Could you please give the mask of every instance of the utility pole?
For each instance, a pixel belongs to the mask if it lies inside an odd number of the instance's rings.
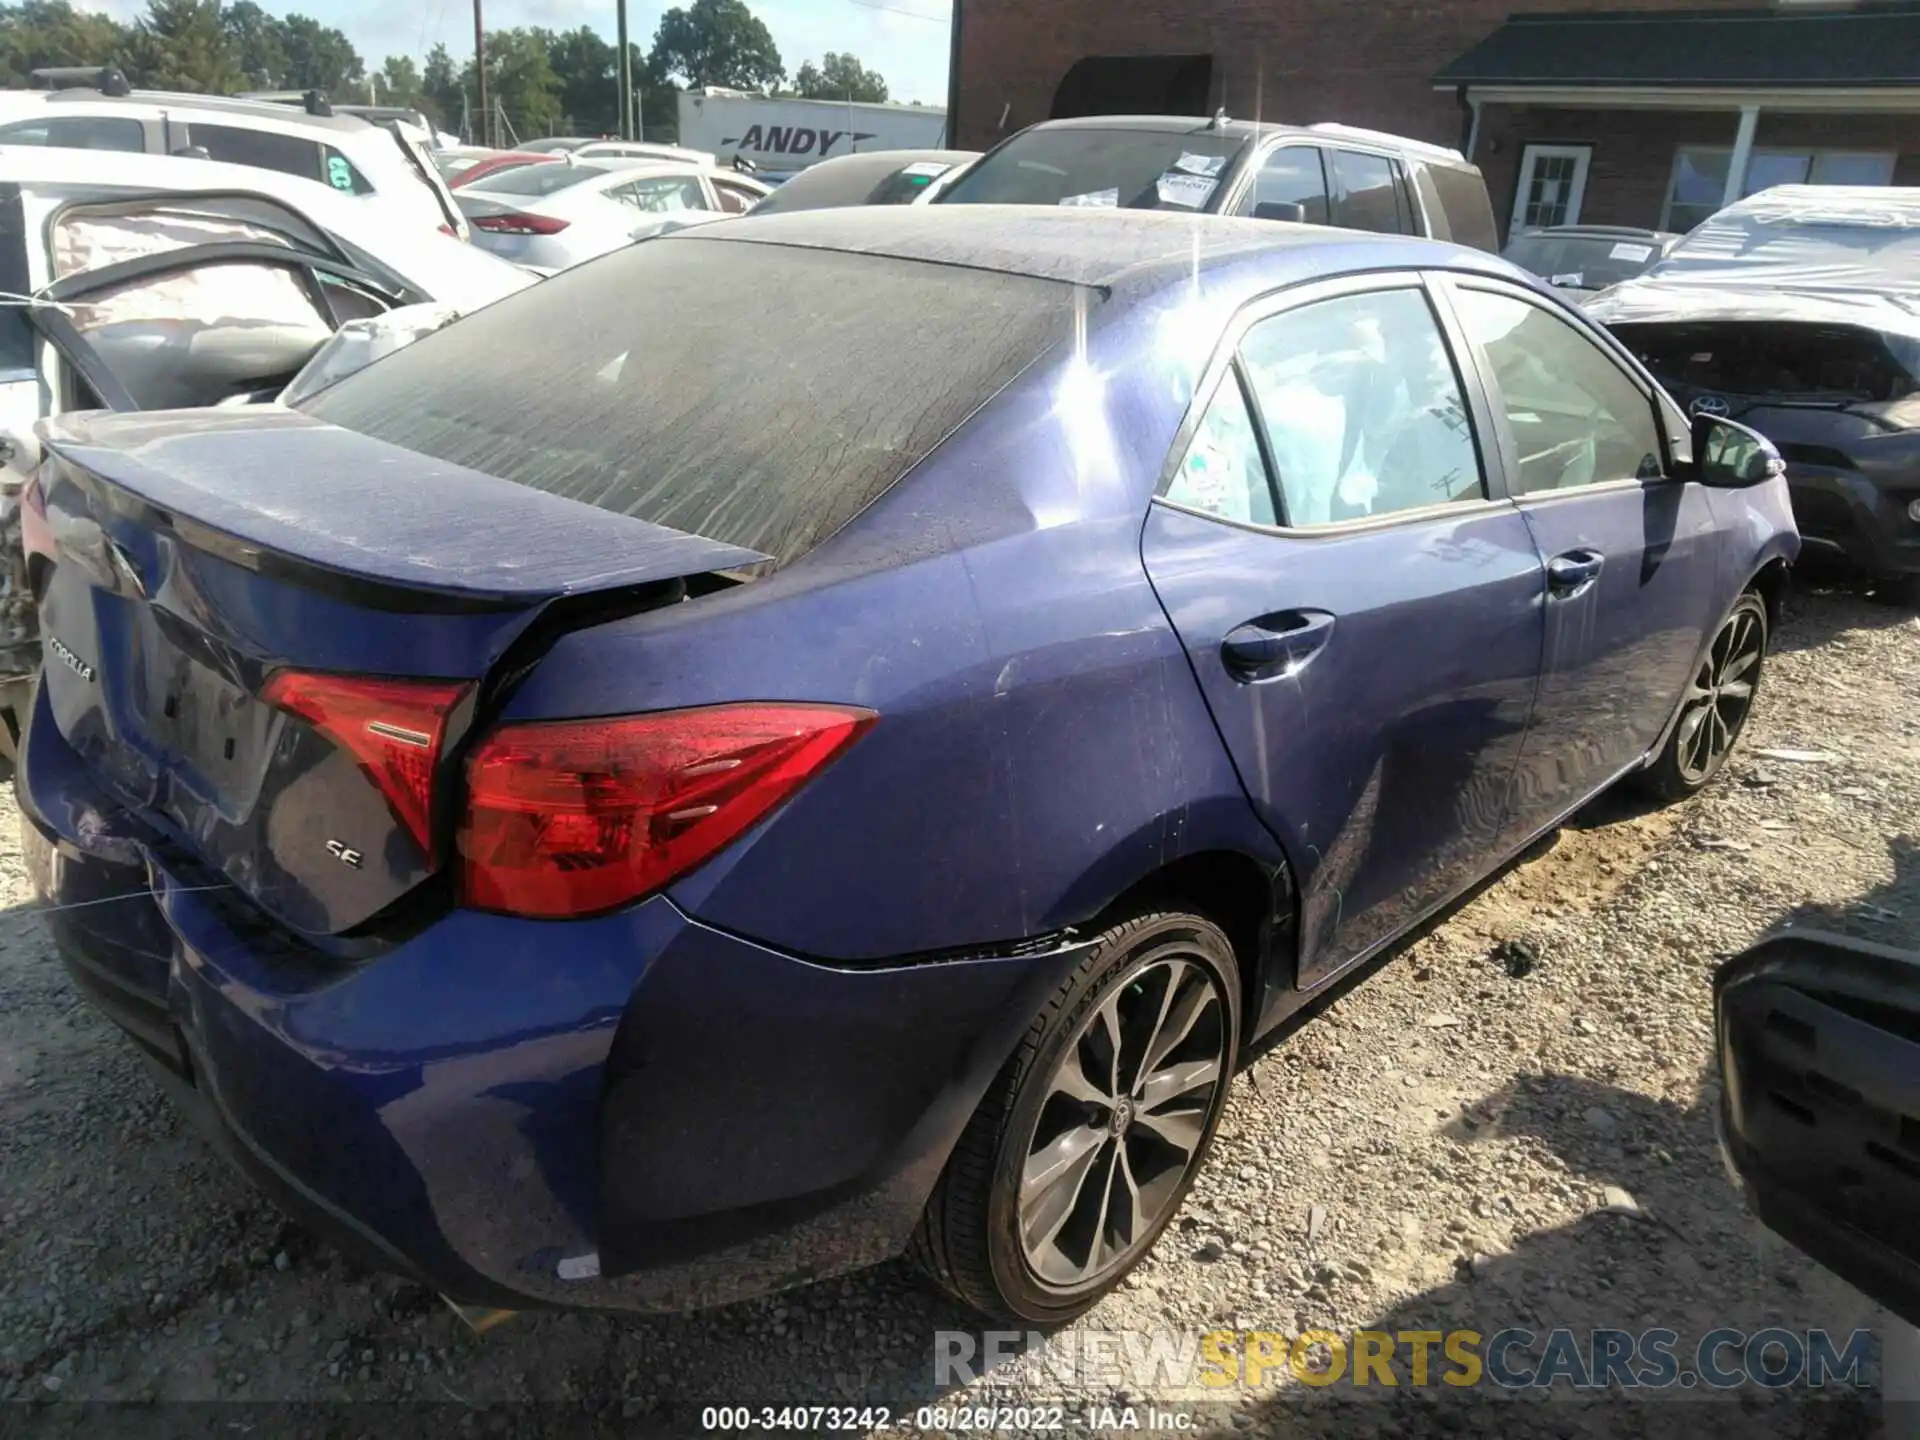
[[[616,72],[619,91],[618,122],[620,139],[631,141],[634,137],[633,112],[633,80],[629,41],[627,0],[617,0],[617,38],[618,52]]]
[[[484,50],[484,33],[482,0],[473,0],[476,78],[478,89],[478,111],[482,133],[477,139],[479,144],[486,146],[491,144],[492,122],[491,110],[488,101],[486,64]]]

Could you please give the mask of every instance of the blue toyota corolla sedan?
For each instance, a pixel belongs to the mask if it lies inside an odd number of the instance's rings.
[[[469,1305],[676,1308],[725,1301],[911,1253],[960,1299],[1027,1324],[1070,1318],[1125,1276],[1169,1221],[1206,1156],[1239,1057],[1292,1011],[1624,777],[1678,799],[1715,777],[1749,715],[1795,536],[1777,455],[1738,425],[1682,416],[1624,348],[1508,264],[1441,244],[1249,221],[985,207],[806,213],[704,227],[634,247],[501,302],[290,408],[70,416],[52,424],[26,517],[48,656],[17,779],[38,892],[76,984],[124,1029],[242,1167],[321,1230]]]

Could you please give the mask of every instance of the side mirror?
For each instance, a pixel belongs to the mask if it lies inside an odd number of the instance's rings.
[[[190,158],[204,160],[212,159],[207,147],[200,145],[189,145],[177,148],[170,152],[172,156],[179,158]]]
[[[1920,1323],[1920,955],[1838,936],[1791,930],[1763,940],[1721,966],[1714,979],[1721,1091],[1719,1122],[1722,1151],[1763,1224],[1911,1324]]]
[[[1252,217],[1261,220],[1301,223],[1306,223],[1306,206],[1298,202],[1285,202],[1263,201],[1256,204]]]
[[[1701,484],[1721,488],[1744,488],[1756,485],[1785,473],[1785,462],[1773,443],[1757,431],[1727,419],[1696,413],[1690,421],[1695,477]]]

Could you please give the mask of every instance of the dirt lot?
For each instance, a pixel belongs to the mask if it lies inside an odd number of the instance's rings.
[[[1920,619],[1843,594],[1807,594],[1778,638],[1760,711],[1733,771],[1705,797],[1666,813],[1608,800],[1343,994],[1262,1058],[1238,1083],[1210,1169],[1154,1259],[1088,1320],[991,1374],[993,1392],[1087,1405],[1126,1397],[1065,1391],[1049,1365],[1085,1328],[1477,1329],[1663,1325],[1692,1339],[1714,1328],[1878,1326],[1886,1317],[1750,1222],[1721,1173],[1712,1136],[1707,978],[1715,960],[1792,916],[1886,940],[1920,942]],[[476,1338],[421,1290],[358,1271],[250,1192],[168,1109],[127,1045],[73,996],[29,905],[10,797],[0,805],[0,1058],[0,1398],[0,1424],[98,1434],[145,1414],[166,1434],[196,1429],[415,1434],[431,1418],[476,1434],[593,1427],[609,1433],[698,1433],[704,1404],[887,1402],[897,1411],[968,1396],[933,1385],[933,1332],[970,1323],[895,1267],[757,1304],[675,1320],[538,1315]],[[1859,1434],[1878,1410],[1873,1396],[1777,1400],[1757,1390],[1710,1405],[1611,1400],[1506,1407],[1500,1432]],[[1494,1417],[1403,1393],[1394,1404],[1339,1403],[1295,1384],[1203,1413],[1203,1420],[1242,1431],[1347,1435],[1490,1430]],[[275,1405],[104,1410],[65,1401],[270,1401]],[[404,1413],[340,1401],[439,1401]],[[1764,759],[1766,748],[1816,752],[1813,760]]]

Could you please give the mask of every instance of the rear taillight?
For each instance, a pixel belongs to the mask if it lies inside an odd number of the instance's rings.
[[[874,722],[872,712],[829,705],[759,703],[726,705],[617,718],[507,725],[482,740],[467,763],[468,807],[458,838],[463,900],[475,907],[546,919],[580,916],[612,909],[652,892],[705,861],[797,791]]]
[[[497,234],[532,235],[553,235],[565,230],[571,222],[550,217],[517,213],[471,217],[470,224],[474,229]]]
[[[300,717],[354,756],[422,850],[432,857],[431,829],[432,787],[448,715],[469,687],[463,682],[374,679],[297,671],[277,671],[261,692],[266,702]]]

